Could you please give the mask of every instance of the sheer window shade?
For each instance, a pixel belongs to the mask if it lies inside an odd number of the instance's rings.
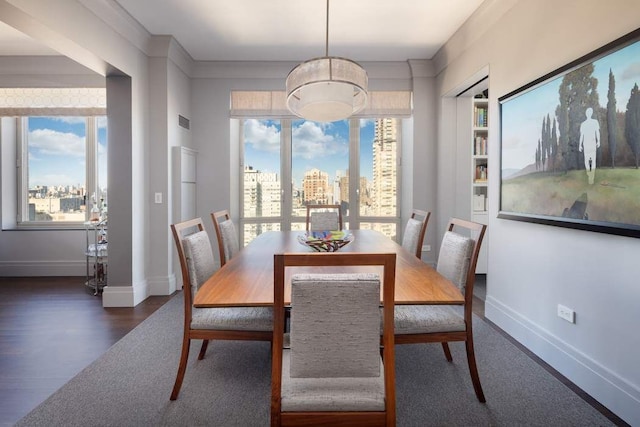
[[[286,95],[284,91],[231,91],[231,102],[230,117],[239,119],[256,117],[263,118],[297,118],[286,108]],[[411,91],[374,91],[369,93],[368,106],[361,112],[353,117],[357,118],[374,117],[392,117],[401,118],[410,117],[412,112]]]
[[[0,116],[75,116],[106,115],[106,88],[0,88]]]

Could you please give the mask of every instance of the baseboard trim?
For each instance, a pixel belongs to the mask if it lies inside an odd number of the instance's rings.
[[[174,274],[170,274],[172,275],[161,277],[156,277],[148,278],[147,281],[149,289],[149,296],[162,296],[169,295],[173,294],[176,290],[176,278]]]
[[[583,390],[612,412],[631,425],[640,425],[640,390],[623,378],[617,375],[610,369],[602,365],[541,327],[524,317],[490,295],[485,302],[485,317],[492,322]]]
[[[86,276],[86,261],[0,261],[0,276],[7,277],[26,277],[67,276]]]
[[[147,282],[143,281],[133,286],[118,286],[108,285],[103,288],[102,299],[102,303],[103,307],[134,307],[138,304],[146,299],[149,295],[149,288]]]

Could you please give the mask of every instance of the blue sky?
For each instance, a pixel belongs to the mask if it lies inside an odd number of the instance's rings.
[[[330,123],[320,123],[302,120],[295,120],[292,125],[293,164],[292,169],[293,178],[296,185],[300,185],[305,171],[316,168],[329,173],[330,178],[335,177],[336,170],[344,171],[348,169],[349,155],[349,128],[347,120]],[[276,172],[280,176],[280,135],[281,129],[278,121],[262,120],[245,120],[244,130],[245,148],[245,164],[263,172]],[[374,134],[374,120],[361,120],[361,149],[361,176],[372,177],[372,151],[371,146]]]
[[[85,185],[86,152],[85,145],[86,129],[84,117],[30,117],[29,122],[28,136],[29,146],[29,187],[40,185],[52,186],[57,185]],[[106,118],[99,118],[98,123],[98,135],[99,178],[101,187],[106,187],[106,162],[107,158],[106,143]]]
[[[563,75],[550,81],[503,103],[502,110],[502,169],[521,169],[535,161],[535,149],[541,133],[542,118],[548,115],[553,120],[558,103],[558,91]],[[609,74],[610,68],[615,76],[617,111],[625,111],[632,87],[636,83],[640,84],[640,41],[626,47],[593,62],[594,66],[593,76],[598,79],[598,92],[600,105],[606,108]]]

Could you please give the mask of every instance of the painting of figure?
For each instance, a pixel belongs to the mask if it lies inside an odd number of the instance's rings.
[[[563,70],[499,99],[501,119],[501,170],[500,217],[565,226],[583,225],[587,229],[640,237],[640,29],[583,62],[576,61],[570,69]]]

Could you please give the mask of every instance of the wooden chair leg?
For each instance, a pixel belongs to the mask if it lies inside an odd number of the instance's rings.
[[[180,391],[186,370],[187,363],[189,354],[190,344],[190,339],[185,335],[183,339],[182,349],[181,353],[181,357],[177,374],[173,389],[171,395],[170,400],[176,400]]]
[[[465,342],[469,369],[475,392],[478,399],[481,403],[485,403],[486,401],[482,388],[480,381],[475,358],[473,342],[472,338],[468,338]]]
[[[443,342],[441,343],[445,354],[445,356],[448,362],[452,362],[452,356],[447,342]]]
[[[202,360],[204,357],[208,346],[209,340],[203,340],[203,342],[198,356],[198,360]]]

